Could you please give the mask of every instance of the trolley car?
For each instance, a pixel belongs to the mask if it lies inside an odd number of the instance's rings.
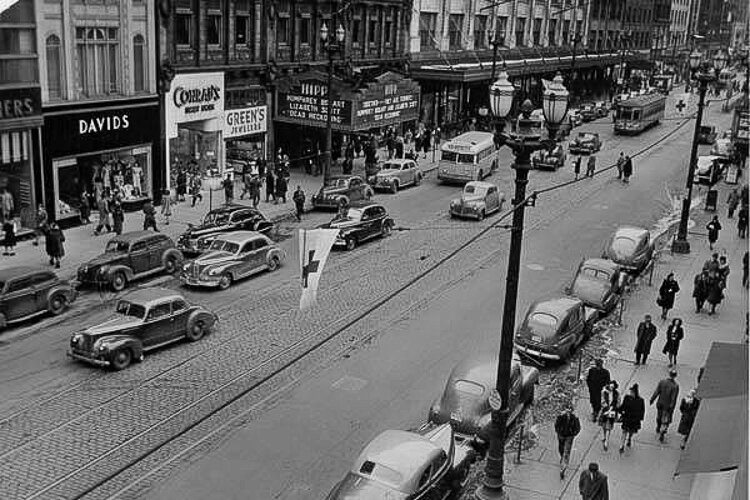
[[[651,127],[656,125],[664,117],[666,96],[662,94],[650,94],[635,97],[619,102],[616,109],[614,129],[615,134],[629,134],[636,135]]]

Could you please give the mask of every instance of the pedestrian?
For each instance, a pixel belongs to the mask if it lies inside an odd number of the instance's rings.
[[[272,198],[275,203],[275,180],[273,172],[269,169],[266,174],[266,202],[269,202]]]
[[[296,216],[298,221],[301,221],[301,217],[304,212],[305,194],[300,185],[298,185],[294,193],[292,198],[296,208]]]
[[[45,235],[48,228],[48,216],[47,212],[42,204],[39,203],[36,216],[36,229],[34,235],[35,238],[33,242],[33,246],[39,246],[39,237]]]
[[[120,201],[116,200],[112,203],[111,215],[113,226],[113,230],[117,235],[121,235],[123,230],[124,220],[124,212]]]
[[[225,204],[229,205],[233,204],[234,198],[234,183],[231,177],[231,173],[227,173],[226,178],[222,181],[222,185],[224,190],[225,200]]]
[[[734,217],[734,213],[738,206],[740,201],[740,196],[739,189],[736,188],[730,192],[728,196],[727,202],[728,208],[728,218],[730,219]]]
[[[664,280],[659,290],[659,296],[657,299],[657,303],[662,309],[661,319],[666,320],[667,316],[669,310],[674,307],[674,301],[676,293],[678,293],[680,289],[678,284],[674,277],[674,273],[670,272]]]
[[[287,201],[286,199],[287,187],[287,183],[286,179],[282,176],[281,176],[276,179],[275,188],[275,203],[281,200],[284,205]]]
[[[642,421],[645,415],[645,403],[639,394],[639,387],[637,383],[632,385],[623,399],[619,409],[622,430],[621,445],[619,449],[619,453],[623,454],[625,446],[632,447],[632,437],[640,430]]]
[[[592,154],[591,154],[588,159],[587,164],[586,177],[593,177],[595,173],[596,163],[596,156]]]
[[[608,449],[608,443],[610,435],[617,417],[617,411],[620,405],[618,386],[617,382],[613,380],[601,390],[601,409],[599,414],[598,423],[602,429],[602,444],[605,451]]]
[[[651,320],[651,316],[647,314],[644,318],[644,321],[639,324],[637,330],[637,340],[635,348],[636,360],[634,365],[646,364],[647,359],[650,352],[652,343],[657,335],[657,329]]]
[[[64,255],[64,247],[65,237],[62,231],[56,222],[52,221],[49,225],[49,228],[45,240],[45,248],[47,253],[50,258],[49,263],[59,269],[61,259]]]
[[[90,224],[91,200],[91,196],[88,192],[85,187],[84,187],[80,197],[79,217],[82,224]]]
[[[748,251],[746,251],[743,256],[742,260],[743,270],[742,279],[742,283],[743,287],[748,288],[748,261],[749,257],[748,255]]]
[[[432,131],[429,128],[424,130],[422,142],[424,155],[424,160],[425,158],[426,160],[428,151],[430,150],[431,144]]]
[[[672,420],[674,410],[676,406],[679,390],[679,386],[676,381],[677,371],[672,368],[669,372],[669,377],[661,380],[658,384],[650,400],[652,406],[656,401],[657,410],[656,431],[659,436],[659,441],[664,442],[665,435]]]
[[[94,232],[95,235],[100,235],[102,228],[106,228],[107,232],[111,232],[110,218],[109,205],[109,200],[106,194],[104,194],[98,199],[97,205],[99,216],[98,224]]]
[[[708,287],[708,291],[706,299],[710,306],[709,315],[714,315],[716,312],[716,307],[720,304],[724,297],[722,284],[723,282],[718,274],[717,276],[709,278]]]
[[[624,180],[625,183],[629,183],[629,180],[632,175],[633,171],[633,166],[631,157],[629,156],[630,155],[626,156],[623,168],[623,172]]]
[[[144,231],[150,228],[153,228],[155,232],[159,232],[159,231],[156,225],[156,211],[150,199],[146,199],[142,209],[144,216],[143,229]]]
[[[714,215],[712,220],[705,226],[708,231],[708,236],[709,246],[710,250],[713,250],[713,247],[717,240],[719,236],[719,232],[722,228],[722,227],[718,219],[718,216]]]
[[[555,423],[555,429],[558,440],[558,449],[560,457],[560,478],[564,479],[566,470],[569,464],[571,451],[574,439],[580,432],[581,428],[579,420],[573,411],[573,403],[569,403],[561,414],[557,416]]]
[[[582,157],[578,155],[574,163],[574,168],[575,180],[578,180],[581,170]]]
[[[622,179],[623,175],[625,160],[624,153],[621,151],[616,163],[616,166],[618,173],[617,179]]]
[[[669,363],[669,367],[677,366],[677,356],[681,340],[684,338],[684,331],[682,325],[682,319],[678,318],[674,318],[666,331],[666,341],[664,346],[662,352],[668,356]]]
[[[704,271],[707,271],[710,278],[714,278],[719,276],[719,270],[720,264],[718,259],[719,255],[718,253],[714,252],[711,258],[704,263],[703,268]]]
[[[592,410],[592,421],[596,421],[601,409],[601,394],[602,390],[611,380],[610,373],[607,369],[603,367],[603,360],[599,357],[590,368],[587,374],[586,381],[589,393],[589,397]]]
[[[15,255],[16,238],[15,229],[15,222],[12,218],[7,218],[3,223],[2,227],[4,234],[3,242],[4,250],[3,255],[10,256]]]
[[[607,476],[599,471],[599,465],[593,462],[589,464],[588,469],[582,472],[579,479],[579,491],[583,500],[609,500],[608,483]]]
[[[187,175],[185,171],[181,168],[177,175],[177,192],[176,190],[177,197],[177,201],[185,201],[185,197],[187,193]]]
[[[680,407],[681,416],[677,432],[683,436],[680,448],[684,449],[691,431],[700,405],[700,401],[696,396],[696,389],[691,389],[686,397],[681,400]]]
[[[191,206],[194,207],[196,203],[199,199],[202,203],[203,197],[201,191],[202,185],[202,181],[199,173],[193,175],[191,182]]]
[[[260,201],[260,194],[262,182],[260,177],[254,175],[251,180],[250,191],[250,197],[252,201],[254,208],[257,208]]]
[[[748,227],[748,206],[744,205],[739,209],[738,215],[738,220],[737,224],[738,232],[738,236],[743,239],[746,238]]]
[[[730,268],[727,261],[727,257],[723,254],[719,259],[718,275],[722,283],[721,284],[722,289],[726,288],[726,284],[728,277],[730,273]]]
[[[165,219],[165,225],[169,225],[170,221],[170,217],[172,216],[172,206],[171,193],[169,189],[165,189],[162,193],[162,200],[161,213]]]
[[[240,196],[240,199],[243,200],[246,193],[251,199],[251,190],[253,178],[249,173],[243,174],[242,179],[243,182],[242,189]]]
[[[704,270],[695,276],[694,281],[694,286],[692,295],[695,301],[696,309],[696,313],[700,313],[708,295],[709,283],[710,279],[708,270]]]

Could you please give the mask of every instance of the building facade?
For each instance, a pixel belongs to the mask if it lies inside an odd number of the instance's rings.
[[[672,0],[670,8],[670,18],[667,42],[667,46],[675,50],[679,51],[688,47],[689,24],[692,0]]]
[[[43,138],[44,156],[42,164],[43,196],[50,215],[63,224],[79,223],[81,206],[87,202],[92,208],[101,196],[118,190],[126,209],[138,209],[147,198],[158,197],[163,181],[159,157],[158,101],[156,96],[154,0],[101,0],[97,2],[78,0],[46,0],[37,4],[36,18],[37,28],[36,44],[40,48],[39,60],[44,118]]]
[[[0,224],[10,222],[14,224],[18,233],[35,228],[36,208],[42,197],[42,178],[39,166],[41,155],[41,127],[43,123],[36,37],[37,30],[33,0],[19,0],[0,12],[0,29],[3,43],[0,47]]]

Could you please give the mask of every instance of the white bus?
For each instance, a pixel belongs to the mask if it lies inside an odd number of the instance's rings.
[[[442,145],[437,177],[440,181],[453,182],[466,182],[474,180],[481,180],[488,176],[498,168],[498,152],[495,146],[493,133],[477,131],[472,131],[460,135]]]

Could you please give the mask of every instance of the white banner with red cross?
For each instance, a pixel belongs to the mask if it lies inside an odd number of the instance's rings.
[[[323,269],[339,231],[335,229],[321,229],[309,230],[299,229],[299,256],[302,292],[300,300],[300,310],[306,310],[313,306],[316,302],[318,285]]]

